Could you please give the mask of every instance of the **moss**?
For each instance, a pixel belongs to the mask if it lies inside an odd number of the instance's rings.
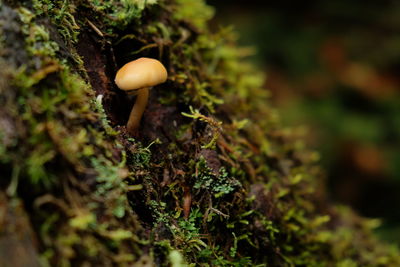
[[[200,1],[192,0],[177,0],[176,2],[175,9],[173,15],[174,19],[179,21],[184,20],[192,24],[200,29],[205,29],[207,25],[207,21],[211,19],[214,14],[214,10],[212,7],[205,4],[205,1],[201,0]]]
[[[377,223],[360,218],[347,208],[333,206],[325,196],[316,153],[306,149],[300,140],[302,129],[288,129],[280,126],[278,112],[268,105],[268,93],[262,86],[264,77],[243,59],[252,50],[237,47],[235,33],[228,27],[212,33],[207,29],[207,20],[212,16],[212,8],[199,1],[47,1],[36,0],[8,5],[3,3],[0,8],[0,23],[2,54],[0,65],[5,69],[0,75],[1,91],[0,104],[4,107],[0,112],[0,167],[7,175],[1,185],[10,198],[19,198],[24,202],[40,244],[39,252],[43,262],[52,265],[102,265],[219,266],[335,266],[397,266],[400,260],[397,249],[376,241],[371,232]],[[167,83],[152,90],[148,109],[144,116],[140,138],[134,139],[126,135],[123,118],[129,114],[129,101],[111,82],[117,66],[139,56],[158,57],[166,63],[170,76]],[[193,4],[197,12],[191,13]]]

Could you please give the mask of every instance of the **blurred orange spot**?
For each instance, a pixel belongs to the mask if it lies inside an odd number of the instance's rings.
[[[369,66],[360,63],[352,62],[347,65],[340,74],[339,78],[343,83],[355,88],[362,92],[365,96],[372,98],[378,98],[387,97],[396,91],[396,87],[393,81],[390,77],[379,74],[375,69]]]
[[[344,47],[343,46],[340,38],[330,38],[323,43],[320,50],[320,57],[323,63],[327,64],[327,68],[334,72],[340,72],[347,63],[347,61]]]
[[[362,171],[369,174],[379,174],[384,172],[385,166],[383,156],[380,151],[377,147],[365,146],[357,146],[353,152],[353,159],[356,166]],[[383,177],[383,175],[377,175],[376,177]]]

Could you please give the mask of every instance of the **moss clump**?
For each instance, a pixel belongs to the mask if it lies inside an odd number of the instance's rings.
[[[0,149],[1,170],[6,174],[1,184],[9,199],[18,198],[23,202],[39,244],[35,251],[41,261],[50,265],[157,265],[252,266],[257,265],[354,266],[396,266],[400,260],[397,250],[375,240],[371,233],[374,223],[358,217],[348,209],[331,205],[325,197],[320,172],[316,165],[317,153],[305,149],[299,138],[302,129],[285,129],[280,125],[278,113],[268,105],[268,92],[262,89],[263,77],[242,59],[250,51],[235,46],[235,34],[228,27],[212,34],[205,26],[213,11],[201,1],[37,1],[9,2],[0,5],[0,23],[2,54],[0,64],[5,69],[0,75],[1,90],[0,135],[2,142]],[[123,126],[129,113],[129,100],[111,83],[117,67],[139,56],[158,57],[167,65],[170,76],[168,82],[152,90],[148,109],[144,115],[140,139],[135,140],[127,136]],[[187,11],[191,5],[196,5],[198,17]]]

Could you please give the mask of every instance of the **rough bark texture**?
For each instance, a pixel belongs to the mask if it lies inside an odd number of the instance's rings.
[[[347,208],[334,206],[325,196],[322,176],[316,162],[319,155],[304,148],[301,139],[302,129],[288,129],[280,126],[278,113],[269,106],[261,75],[242,59],[249,51],[234,45],[235,36],[230,29],[225,28],[213,33],[208,30],[206,22],[212,16],[212,9],[199,0],[106,1],[66,0],[30,0],[24,1],[2,1],[0,8],[1,55],[0,62],[0,169],[2,178],[0,182],[0,266],[183,266],[187,264],[206,266],[391,266],[400,266],[400,259],[397,249],[376,241],[371,232],[377,221],[360,218]],[[119,66],[141,56],[157,58],[168,68],[169,76],[167,83],[151,89],[149,104],[142,120],[140,136],[134,139],[128,136],[124,127],[134,100],[117,89],[112,80]]]

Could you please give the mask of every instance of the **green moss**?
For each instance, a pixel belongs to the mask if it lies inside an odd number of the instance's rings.
[[[191,23],[200,29],[205,29],[207,24],[206,24],[208,20],[212,18],[214,14],[214,9],[211,7],[206,5],[204,0],[176,0],[176,7],[173,15],[176,20],[185,20]]]
[[[207,162],[205,160],[202,156],[199,161],[195,165],[196,170],[193,175],[194,181],[193,189],[201,189],[206,190],[211,193],[217,198],[235,191],[235,189],[239,188],[241,185],[239,181],[233,178],[230,178],[228,173],[224,167],[221,168],[218,175],[213,174],[212,170],[207,166]]]

